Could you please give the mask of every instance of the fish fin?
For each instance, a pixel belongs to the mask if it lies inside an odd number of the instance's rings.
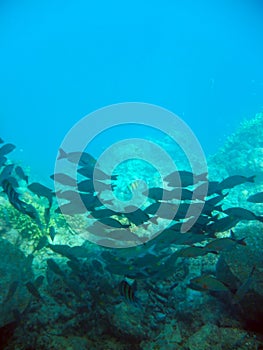
[[[230,238],[233,238],[231,239],[236,240],[236,237],[232,229],[230,231]]]
[[[67,153],[61,148],[59,148],[59,155],[57,159],[62,159],[67,158]]]

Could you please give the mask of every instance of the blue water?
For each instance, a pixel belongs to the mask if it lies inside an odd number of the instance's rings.
[[[17,144],[16,158],[31,166],[33,172],[43,175],[52,173],[58,148],[68,130],[81,118],[92,111],[110,104],[129,101],[138,101],[160,105],[179,115],[194,131],[207,155],[214,153],[223,143],[227,136],[233,132],[244,118],[250,118],[263,109],[263,40],[263,7],[256,1],[135,1],[125,4],[121,1],[110,1],[93,2],[81,0],[77,1],[0,1],[0,94],[1,136],[5,141]],[[116,130],[108,137],[114,140],[120,136]],[[126,137],[125,131],[121,136]]]

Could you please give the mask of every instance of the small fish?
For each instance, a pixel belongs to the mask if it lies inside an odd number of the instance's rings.
[[[1,137],[0,139],[0,144],[5,142],[3,140]]]
[[[238,185],[243,184],[249,182],[254,183],[255,178],[255,174],[254,176],[247,177],[238,175],[232,175],[234,176],[230,176],[219,183],[218,188],[218,190],[230,189]]]
[[[13,187],[14,188],[18,188],[19,186],[18,182],[16,178],[12,176],[9,176],[7,179]]]
[[[246,244],[244,240],[246,239],[244,238],[240,239],[236,239],[234,236],[232,229],[231,231],[231,236],[229,237],[218,238],[209,243],[205,245],[204,249],[208,251],[218,251],[229,250],[231,249],[238,244],[243,245],[245,246]]]
[[[169,186],[176,187],[186,187],[191,186],[196,183],[200,181],[206,181],[207,179],[207,173],[200,174],[196,175],[191,172],[182,170],[181,172],[180,170],[174,172],[170,174],[163,179],[167,182],[168,182]],[[175,180],[179,179],[178,180],[178,181]]]
[[[29,190],[35,194],[39,197],[45,197],[48,199],[50,207],[52,204],[52,202],[54,194],[51,189],[50,189],[43,185],[39,183],[31,183],[31,184],[27,186]]]
[[[71,251],[71,247],[67,245],[59,245],[49,244],[48,246],[52,251],[70,259],[70,260],[74,259],[73,260],[76,258],[72,255]]]
[[[84,152],[71,152],[67,153],[62,149],[60,147],[59,151],[59,155],[57,159],[66,159],[71,162],[77,164],[77,163],[81,166],[91,165],[95,166],[96,162],[96,159],[88,153]]]
[[[254,203],[263,203],[263,192],[258,192],[260,193],[257,193],[248,197],[247,201]]]
[[[8,179],[11,175],[14,167],[14,164],[8,164],[10,165],[6,165],[4,169],[2,171],[0,175],[0,185],[2,184],[3,180],[4,180]]]
[[[205,255],[209,252],[207,251],[202,247],[195,246],[191,246],[191,247],[184,248],[178,251],[178,256],[181,257],[185,257],[192,258]],[[213,251],[208,251],[211,252]]]
[[[46,207],[44,211],[44,217],[46,225],[47,226],[49,225],[50,219],[50,208],[51,210],[50,206],[48,207]]]
[[[56,173],[58,174],[51,175],[50,178],[54,180],[54,181],[66,186],[76,187],[77,183],[76,179],[73,178],[66,174],[62,173]]]
[[[135,288],[136,282],[135,282],[132,284],[128,283],[126,280],[122,280],[119,286],[120,293],[121,295],[127,303],[136,306],[138,306],[138,300],[135,295]]]
[[[214,277],[209,275],[202,275],[204,276],[197,277],[190,280],[190,284],[188,286],[189,288],[200,291],[214,291],[218,292],[225,291],[229,291],[229,289],[225,284]]]
[[[47,259],[47,264],[50,270],[54,272],[56,274],[64,278],[65,276],[65,275],[64,271],[62,271],[58,264],[52,259]]]
[[[131,193],[137,191],[139,187],[141,187],[143,183],[141,180],[136,180],[132,182],[128,185],[128,188]]]
[[[141,193],[144,195],[149,197],[147,198],[153,199],[157,201],[164,200],[168,201],[176,198],[175,190],[168,190],[158,187],[154,187]],[[179,192],[180,194],[180,191]]]
[[[27,215],[33,219],[35,221],[41,231],[43,228],[42,223],[41,223],[39,215],[36,209],[33,205],[24,202],[20,202],[22,203],[22,210],[19,210],[23,213]]]
[[[116,228],[127,228],[131,225],[129,224],[123,224],[117,220],[112,218],[100,218],[102,219],[97,220],[101,223],[108,226]]]
[[[6,144],[0,148],[0,156],[4,156],[9,153],[13,151],[16,147],[15,145],[9,143],[7,144]]]
[[[34,283],[33,283],[29,281],[29,283],[28,281],[25,285],[28,290],[34,297],[40,301],[43,301],[43,299],[38,290],[35,286]]]
[[[114,215],[118,215],[119,214],[115,211],[111,210],[107,208],[106,209],[102,209],[96,210],[90,212],[90,217],[98,219],[108,217],[110,217]]]
[[[217,181],[209,181],[208,185],[207,196],[211,196],[213,194],[221,194],[221,190],[218,188],[219,182]]]
[[[54,241],[55,235],[56,237],[56,232],[54,226],[50,226],[49,231],[49,235],[52,241]]]
[[[48,241],[47,236],[42,236],[39,240],[37,245],[35,249],[34,248],[34,252],[37,251],[38,251],[42,249],[48,245]]]
[[[229,208],[223,211],[228,215],[241,219],[239,220],[257,220],[263,222],[263,216],[259,216],[254,214],[254,213],[244,208],[238,207],[232,207],[234,208]]]
[[[88,178],[96,180],[117,180],[118,176],[119,175],[111,175],[111,176],[107,174],[101,170],[100,169],[89,166],[85,166],[77,170],[80,174]]]
[[[11,301],[11,299],[15,293],[19,284],[19,282],[18,281],[14,281],[10,284],[9,289],[7,295],[3,302],[4,303],[8,302],[10,299]]]
[[[150,219],[149,215],[139,208],[132,206],[127,206],[129,207],[125,207],[125,209],[126,213],[124,214],[128,219],[131,222],[137,226],[138,226],[146,222]]]
[[[57,208],[55,209],[55,213],[59,213],[60,214],[73,216],[77,214],[83,214],[87,212],[87,208],[80,202],[69,202],[71,203],[66,203],[61,205]]]
[[[8,179],[4,179],[2,182],[3,191],[7,194],[10,204],[16,209],[23,213],[24,213],[24,206],[26,204],[19,199],[19,195],[14,189],[12,185],[9,181]]]
[[[206,226],[206,231],[210,233],[223,232],[235,227],[240,220],[241,219],[233,216],[227,216],[217,220]]]
[[[23,167],[17,166],[16,165],[15,171],[18,176],[28,184],[28,176],[26,175],[25,174],[22,168]]]
[[[81,181],[81,182],[77,184],[78,191],[83,192],[92,193],[97,192],[101,192],[107,190],[111,190],[114,185],[112,187],[110,184],[106,184],[102,182],[95,180],[93,182],[93,179],[86,179],[88,180]],[[96,191],[95,189],[96,186]]]

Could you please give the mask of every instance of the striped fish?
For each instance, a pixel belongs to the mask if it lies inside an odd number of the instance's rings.
[[[119,286],[120,293],[121,295],[127,303],[135,306],[139,306],[139,301],[136,296],[135,293],[135,289],[136,282],[135,282],[132,284],[128,283],[126,280],[122,280]]]

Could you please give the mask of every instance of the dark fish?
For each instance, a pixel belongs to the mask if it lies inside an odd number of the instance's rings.
[[[204,249],[208,251],[216,251],[229,250],[238,244],[243,245],[245,246],[246,244],[244,240],[246,239],[244,238],[240,239],[236,239],[234,236],[232,229],[231,231],[231,236],[229,237],[218,238],[209,243],[208,242],[204,248]]]
[[[12,176],[10,176],[7,178],[9,182],[10,182],[13,187],[14,188],[18,188],[19,186],[18,181]]]
[[[0,144],[5,142],[3,140],[1,137],[0,139]]]
[[[207,179],[207,173],[200,174],[196,175],[191,172],[187,171],[175,171],[164,178],[164,180],[168,182],[169,186],[176,187],[186,187],[191,186],[196,183],[200,181],[206,181]],[[175,179],[179,176],[178,183]]]
[[[232,228],[237,225],[237,224],[240,220],[239,218],[232,216],[228,216],[221,218],[206,226],[206,228],[207,232],[211,233],[222,232],[226,231]]]
[[[135,295],[135,284],[133,283],[132,285],[125,280],[122,280],[119,286],[120,293],[121,295],[127,303],[136,306],[138,306],[138,300]]]
[[[56,173],[58,174],[51,175],[50,178],[54,180],[54,181],[66,186],[76,187],[77,183],[76,179],[73,178],[66,174],[60,173]]]
[[[49,206],[50,207],[46,207],[44,211],[44,217],[46,225],[47,226],[49,225],[50,219],[50,211],[51,207]]]
[[[8,302],[10,299],[11,301],[11,299],[15,293],[19,284],[19,282],[18,281],[14,281],[10,284],[9,289],[7,295],[3,302],[4,303]]]
[[[49,231],[49,235],[52,241],[53,241],[56,235],[56,232],[54,226],[50,226]]]
[[[25,212],[24,207],[25,203],[19,199],[19,195],[14,189],[12,185],[8,180],[9,179],[6,179],[2,181],[2,183],[3,191],[7,194],[10,204],[16,209],[23,213]]]
[[[254,203],[263,203],[263,192],[258,192],[260,193],[257,193],[248,197],[247,201]]]
[[[71,202],[59,206],[59,207],[55,209],[55,213],[63,214],[64,215],[68,215],[72,216],[78,214],[83,214],[87,212],[87,208],[82,204],[84,203],[75,202]]]
[[[84,246],[73,246],[70,248],[70,252],[74,258],[87,258],[89,254],[89,250]]]
[[[30,293],[37,299],[40,301],[43,301],[43,299],[38,290],[32,282],[27,282],[25,285]]]
[[[237,175],[232,175],[234,176],[230,176],[219,183],[218,188],[218,190],[230,189],[238,185],[243,184],[249,182],[254,183],[255,175],[253,176],[248,177]]]
[[[65,277],[65,275],[64,271],[62,271],[58,264],[52,259],[47,259],[47,264],[50,270],[54,272],[56,274],[62,277]]]
[[[159,187],[153,187],[155,188],[150,188],[150,189],[143,192],[142,194],[149,197],[147,198],[149,198],[153,199],[157,201],[162,200],[164,195],[166,195],[165,196],[167,200],[172,199],[172,198],[171,194],[169,197],[169,192],[172,192]]]
[[[47,236],[42,236],[39,240],[37,245],[35,249],[34,248],[34,252],[37,251],[38,251],[42,249],[48,245],[48,241]]]
[[[252,212],[244,208],[238,207],[232,207],[234,208],[229,208],[223,211],[228,215],[241,219],[239,220],[257,220],[263,222],[263,216],[260,216],[256,215]]]
[[[3,180],[4,180],[8,179],[11,175],[14,167],[14,164],[10,164],[6,166],[5,167],[2,171],[0,175],[0,185],[2,184]]]
[[[203,247],[196,246],[192,246],[190,247],[189,247],[182,249],[177,252],[179,257],[185,257],[192,258],[205,255],[208,253]],[[211,252],[210,250],[208,251]]]
[[[106,209],[102,209],[91,211],[90,216],[97,219],[108,217],[115,215],[117,215],[119,214],[115,211],[111,210],[107,208]]]
[[[125,241],[137,241],[139,244],[140,240],[139,237],[135,234],[130,231],[131,230],[123,229],[119,229],[115,230],[112,230],[107,232],[107,234],[105,234],[105,237],[116,240]]]
[[[57,191],[55,194],[57,198],[60,198],[65,199],[71,201],[73,201],[79,198],[80,194],[78,192],[71,190],[68,190],[64,191]]]
[[[220,203],[228,194],[229,193],[222,195],[222,194],[215,196],[207,200],[206,199],[205,206],[209,207],[210,206],[211,208],[214,207]]]
[[[150,219],[149,215],[139,208],[133,206],[129,206],[124,208],[126,209],[124,210],[129,211],[125,213],[124,216],[128,218],[128,220],[137,226],[138,226],[146,222]]]
[[[71,247],[67,245],[59,245],[49,244],[48,247],[53,251],[56,253],[57,253],[72,260],[73,259],[74,261],[75,257],[72,255],[71,251]]]
[[[209,196],[213,194],[221,194],[221,191],[219,187],[219,182],[217,181],[209,181],[208,185],[207,196]]]
[[[50,189],[43,185],[39,183],[33,183],[27,186],[29,190],[35,194],[39,197],[45,197],[48,199],[50,207],[52,205],[52,201],[54,194],[51,189]]]
[[[28,176],[26,175],[25,174],[22,168],[23,167],[17,166],[16,165],[15,171],[18,176],[28,184]]]
[[[111,175],[111,176],[107,174],[101,170],[97,168],[96,167],[96,171],[94,167],[89,166],[85,166],[77,170],[80,174],[88,178],[98,180],[117,180],[118,176],[119,175]]]
[[[159,214],[158,212],[159,217],[166,218],[174,218],[174,217],[176,214],[178,209],[178,205],[174,204],[157,202],[152,204],[151,205],[144,209],[144,213],[149,214],[155,215],[158,210],[160,209]],[[160,208],[161,204],[163,206]]]
[[[116,228],[127,228],[131,225],[127,224],[123,224],[117,220],[112,218],[100,218],[102,219],[97,220],[101,223],[108,226]]]
[[[4,156],[9,153],[13,151],[16,147],[15,145],[9,143],[4,145],[0,148],[0,156]]]
[[[96,159],[88,153],[84,152],[71,152],[67,153],[62,149],[60,147],[59,152],[58,160],[59,159],[66,159],[71,162],[77,164],[77,163],[82,166],[91,165],[95,166],[96,162]]]
[[[78,191],[83,192],[92,193],[96,192],[94,191],[101,192],[107,190],[111,190],[112,188],[110,184],[106,184],[102,182],[95,180],[93,183],[93,179],[86,179],[88,180],[81,181],[81,182],[77,184]],[[96,191],[95,189],[96,186]]]
[[[208,275],[202,275],[204,276],[197,277],[190,280],[190,284],[188,286],[189,288],[200,291],[217,291],[215,292],[229,291],[229,289],[224,283],[212,276]]]
[[[22,212],[30,217],[35,221],[41,231],[43,228],[42,223],[41,223],[39,215],[37,211],[33,205],[22,202],[23,211]]]
[[[98,207],[102,207],[105,203],[106,204],[112,205],[112,201],[110,200],[103,200],[103,202],[102,203],[98,196],[96,196],[89,194],[80,194],[80,197],[83,203],[87,210],[92,211],[96,208]]]

